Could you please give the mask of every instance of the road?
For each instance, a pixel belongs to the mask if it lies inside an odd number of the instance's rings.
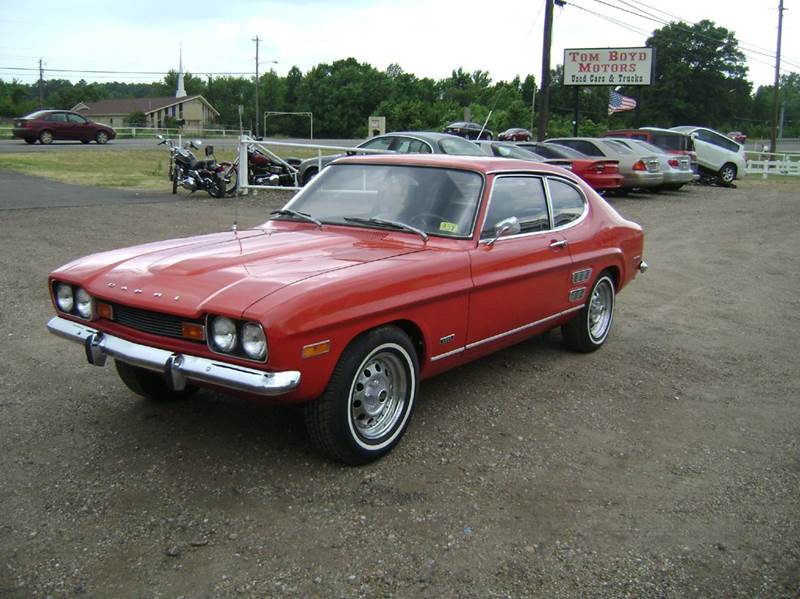
[[[30,145],[21,140],[0,139],[0,153],[35,152],[62,151],[72,151],[79,149],[93,151],[102,151],[114,149],[154,149],[158,141],[154,138],[137,138],[135,139],[122,139],[114,140],[105,145],[99,145],[95,143],[83,144],[79,142],[63,141],[57,141],[45,146],[38,143]],[[364,140],[358,139],[318,139],[311,141],[299,138],[283,138],[271,140],[286,143],[295,143],[304,145],[312,143],[317,144],[353,147]],[[214,146],[219,149],[234,149],[237,144],[237,139],[232,137],[226,138],[212,138],[203,141]],[[184,140],[190,138],[185,136]]]

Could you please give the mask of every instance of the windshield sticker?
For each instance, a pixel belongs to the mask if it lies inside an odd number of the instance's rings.
[[[439,230],[452,233],[458,233],[458,226],[457,224],[445,221],[441,221],[439,226]]]

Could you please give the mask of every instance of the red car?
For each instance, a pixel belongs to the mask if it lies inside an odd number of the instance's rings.
[[[517,143],[518,146],[552,160],[561,159],[567,159],[571,161],[571,170],[589,184],[595,190],[604,192],[618,190],[622,187],[624,178],[619,172],[619,161],[610,159],[599,159],[591,157],[571,148],[557,144],[542,142],[532,142],[528,143]]]
[[[498,135],[498,141],[529,141],[533,138],[531,132],[523,128],[510,128]]]
[[[60,110],[41,110],[15,120],[12,132],[13,137],[23,139],[30,144],[34,144],[37,140],[43,144],[50,144],[55,140],[67,140],[80,141],[85,144],[95,140],[98,144],[104,144],[116,137],[116,133],[114,129],[106,125],[92,122],[75,112]]]
[[[110,356],[123,382],[135,393],[157,401],[184,397],[203,385],[248,398],[302,404],[311,441],[334,459],[357,465],[382,457],[396,445],[407,428],[419,393],[420,381],[555,327],[562,327],[565,345],[579,352],[591,352],[603,346],[611,330],[617,294],[645,268],[642,227],[623,218],[582,180],[554,167],[510,159],[432,155],[373,155],[341,158],[330,165],[268,221],[256,227],[159,242],[97,254],[73,261],[49,274],[49,288],[56,315],[47,323],[50,332],[80,344],[89,362],[101,367]]]

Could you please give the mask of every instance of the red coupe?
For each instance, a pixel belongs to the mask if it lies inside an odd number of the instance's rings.
[[[622,217],[583,181],[563,170],[532,162],[498,158],[433,155],[373,155],[341,158],[330,165],[267,222],[251,229],[228,231],[104,252],[71,262],[49,274],[49,289],[56,314],[47,325],[52,334],[80,343],[90,363],[101,366],[111,357],[123,382],[136,394],[158,401],[187,396],[202,385],[249,398],[303,404],[310,439],[329,456],[347,463],[362,464],[383,456],[396,445],[407,428],[419,393],[420,381],[560,325],[566,347],[587,353],[602,347],[611,330],[617,293],[644,269],[642,228]]]

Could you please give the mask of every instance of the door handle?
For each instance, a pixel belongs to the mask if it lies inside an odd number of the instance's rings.
[[[568,241],[564,240],[557,240],[555,241],[551,241],[549,247],[553,249],[566,247]]]

